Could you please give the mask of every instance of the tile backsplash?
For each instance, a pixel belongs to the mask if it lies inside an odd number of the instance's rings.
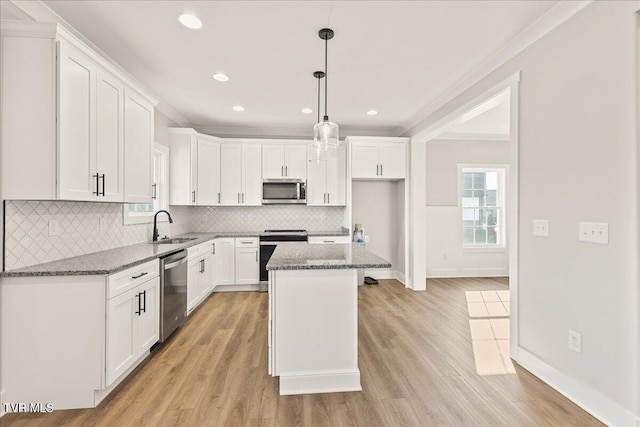
[[[5,201],[5,242],[4,269],[8,270],[152,240],[152,224],[123,225],[122,204],[112,203],[70,202],[62,201]],[[315,207],[274,205],[254,207],[203,207],[171,206],[169,210],[174,220],[173,225],[165,222],[159,224],[160,235],[177,235],[192,231],[260,231],[266,229],[306,229],[311,231],[338,230],[343,226],[344,207]],[[49,219],[57,219],[60,231],[60,236],[49,236]],[[100,225],[101,218],[103,222],[102,231]]]
[[[153,224],[143,224],[123,225],[122,204],[112,203],[70,202],[62,201],[5,201],[5,248],[4,269],[9,270],[27,266],[143,242],[151,240]],[[189,207],[176,207],[170,209],[174,223],[159,223],[160,234],[175,235],[189,232]],[[49,219],[54,219],[58,221],[60,236],[49,236]],[[101,231],[100,223],[101,217],[106,224]]]
[[[267,229],[303,229],[311,231],[338,230],[342,227],[345,207],[315,207],[296,205],[268,205],[266,206],[242,207],[192,207],[190,211],[190,227],[192,231],[261,231]]]

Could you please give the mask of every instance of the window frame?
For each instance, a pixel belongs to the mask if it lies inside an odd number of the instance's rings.
[[[161,155],[161,173],[159,182],[155,182],[157,194],[162,202],[156,207],[153,212],[134,214],[129,210],[129,203],[123,203],[123,224],[127,225],[152,223],[155,212],[160,209],[167,209],[169,193],[168,185],[169,181],[169,159],[170,149],[165,145],[155,142],[153,151],[154,161],[154,182],[155,180],[155,155]],[[168,222],[168,218],[164,215],[158,218],[158,222]]]
[[[457,179],[458,194],[457,195],[457,227],[458,233],[457,240],[460,251],[464,253],[491,252],[503,252],[507,251],[508,233],[507,210],[506,201],[509,165],[505,164],[458,164]],[[464,237],[462,195],[463,195],[463,172],[498,172],[498,195],[496,204],[500,212],[500,219],[498,226],[500,230],[499,239],[500,243],[496,244],[466,244],[462,241]]]

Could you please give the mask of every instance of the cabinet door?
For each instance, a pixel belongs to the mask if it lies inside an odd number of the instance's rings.
[[[284,161],[285,157],[283,145],[264,145],[262,148],[262,177],[265,179],[275,179],[284,177]]]
[[[107,301],[107,318],[106,367],[107,365],[106,374],[107,386],[111,385],[120,376],[136,361],[138,348],[137,325],[136,320],[139,303],[138,289],[137,287]]]
[[[97,74],[96,131],[96,172],[99,176],[99,189],[101,193],[97,198],[98,201],[123,202],[124,198],[124,111],[124,84],[114,77],[99,69]]]
[[[326,179],[327,204],[333,206],[346,206],[346,147],[343,146],[329,153],[326,164]]]
[[[192,135],[170,132],[169,137],[170,145],[169,180],[170,196],[169,194],[170,205],[191,205],[195,204],[193,191],[196,191],[197,178],[196,174],[197,170],[196,160],[197,156],[197,144],[196,137]]]
[[[141,312],[137,319],[138,327],[138,357],[150,349],[160,338],[159,334],[160,312],[160,278],[159,277],[148,281],[138,287],[138,291],[142,300],[141,304],[142,308]]]
[[[261,206],[262,202],[262,173],[261,169],[262,163],[262,145],[250,145],[246,144],[242,146],[242,195],[241,199],[243,205]]]
[[[154,108],[138,94],[129,88],[125,88],[125,97],[124,110],[125,114],[124,131],[124,141],[125,175],[124,179],[125,195],[125,203],[152,203],[152,159],[154,131]]]
[[[197,204],[207,206],[219,204],[220,188],[220,144],[215,142],[198,140],[197,161]]]
[[[187,311],[189,312],[196,307],[200,300],[201,294],[200,289],[202,264],[201,261],[202,258],[198,257],[188,263],[187,280]]]
[[[216,277],[215,281],[216,285],[226,285],[235,284],[235,238],[220,238],[215,240],[215,273]]]
[[[242,148],[240,144],[221,144],[220,167],[220,181],[221,205],[240,205],[240,197],[242,190]]]
[[[379,177],[379,147],[377,143],[352,143],[352,178],[374,178]]]
[[[401,179],[406,177],[406,145],[403,143],[380,143],[380,162],[381,168],[380,175],[385,178]]]
[[[253,248],[240,248],[236,249],[235,260],[235,268],[236,284],[259,284],[259,248]]]
[[[284,152],[285,178],[292,179],[298,179],[303,180],[307,179],[307,146],[302,144],[298,145],[284,145]]]
[[[321,158],[319,162],[316,150],[309,146],[308,153],[307,184],[306,193],[308,206],[322,206],[326,204],[327,198],[327,159]]]
[[[214,259],[213,254],[209,254],[204,257],[203,267],[203,271],[200,278],[201,279],[200,290],[200,298],[203,300],[210,294],[213,289],[214,276],[215,272]]]
[[[63,200],[96,200],[97,185],[96,178],[96,142],[95,127],[96,77],[97,69],[95,64],[88,58],[67,43],[61,42],[59,52],[59,107],[58,128],[59,132],[58,151],[58,197]]]

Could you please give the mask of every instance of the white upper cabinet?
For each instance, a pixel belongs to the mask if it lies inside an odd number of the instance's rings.
[[[356,137],[349,137],[348,140],[351,146],[351,174],[353,179],[369,179],[396,180],[406,178],[406,163],[407,159],[406,154],[408,138],[378,138]]]
[[[220,204],[229,206],[250,205],[256,206],[261,205],[262,197],[262,146],[258,144],[228,143],[222,143],[220,150]]]
[[[96,173],[99,177],[96,182],[100,185],[101,195],[98,199],[111,202],[122,202],[124,198],[124,132],[123,119],[125,86],[122,82],[105,71],[98,69],[97,75],[96,132]]]
[[[221,196],[220,191],[220,145],[216,137],[199,134],[194,129],[169,128],[170,150],[170,205],[196,205],[209,206],[218,205]]]
[[[306,162],[307,144],[263,144],[262,170],[263,172],[262,177],[265,179],[296,179],[305,180],[307,177]]]
[[[151,188],[154,100],[141,91],[112,65],[78,40],[62,27],[54,24],[33,22],[6,21],[1,23],[2,51],[2,168],[3,197],[7,199],[26,200],[70,200],[147,203],[151,201]]]
[[[307,190],[307,205],[312,206],[346,206],[346,146],[341,146],[336,150],[323,153],[319,162],[317,160],[317,151],[311,147],[308,148],[308,167]]]
[[[153,163],[152,159],[154,138],[154,107],[136,92],[126,87],[125,92],[125,118],[124,135],[125,157],[125,202],[132,203],[152,203]]]

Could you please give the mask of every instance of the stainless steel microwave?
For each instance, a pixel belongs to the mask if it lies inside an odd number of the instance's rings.
[[[306,181],[295,179],[265,179],[263,182],[263,191],[262,204],[306,204]]]

